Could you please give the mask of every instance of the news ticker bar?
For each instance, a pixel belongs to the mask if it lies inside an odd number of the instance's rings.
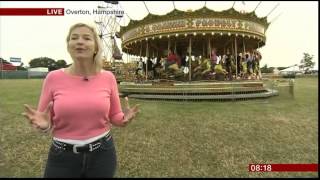
[[[0,8],[0,16],[64,16],[64,8]]]
[[[248,168],[249,172],[318,172],[318,164],[249,164]]]

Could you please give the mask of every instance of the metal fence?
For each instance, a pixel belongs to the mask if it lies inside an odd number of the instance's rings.
[[[29,71],[1,71],[0,78],[1,79],[27,79],[40,78],[44,78],[47,74],[49,72],[45,72]]]
[[[295,79],[283,78],[274,78],[272,79],[265,79],[264,82],[266,88],[270,89],[275,90],[278,92],[278,96],[281,98],[290,98],[288,99],[294,98],[294,93]]]

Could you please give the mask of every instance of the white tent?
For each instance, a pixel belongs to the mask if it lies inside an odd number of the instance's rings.
[[[298,66],[299,65],[294,65],[296,66],[292,66],[282,70],[280,70],[280,74],[282,74],[295,73],[295,74],[298,73],[302,73],[304,72],[300,70]]]

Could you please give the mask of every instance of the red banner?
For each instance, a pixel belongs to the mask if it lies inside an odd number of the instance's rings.
[[[318,164],[249,164],[249,168],[248,166],[249,172],[318,172]]]
[[[64,8],[0,8],[0,16],[64,16]]]
[[[312,172],[317,172],[318,170],[318,164],[272,164],[272,171],[275,172],[288,171],[292,171],[307,172],[305,171]]]

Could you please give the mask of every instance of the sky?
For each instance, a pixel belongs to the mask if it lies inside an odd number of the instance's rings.
[[[143,1],[120,1],[120,5],[116,6],[117,9],[121,9],[127,14],[118,20],[123,27],[128,24],[130,19],[139,20],[144,18],[148,13],[145,5],[152,14],[156,14],[163,15],[173,10],[174,6],[181,11],[201,9],[205,4],[207,8],[219,11],[231,8],[233,4],[235,9],[239,11],[244,10],[248,12],[252,11],[257,7],[255,11],[258,17],[263,17],[267,15],[268,22],[272,22],[266,32],[266,45],[258,50],[262,53],[261,67],[266,64],[270,67],[285,67],[300,63],[304,52],[313,55],[316,63],[316,69],[318,69],[318,1],[262,1],[258,7],[257,6],[260,1],[177,1],[145,1],[144,5]],[[66,38],[69,28],[73,24],[79,22],[85,22],[93,25],[99,15],[77,15],[66,14],[63,16],[0,16],[0,57],[8,60],[12,57],[17,57],[22,58],[22,61],[26,66],[31,59],[39,57],[48,57],[56,60],[63,59],[68,63],[73,63],[67,51]],[[107,5],[102,1],[87,2],[83,1],[79,2],[63,1],[59,2],[55,1],[31,1],[27,2],[21,1],[0,1],[0,8],[63,8],[73,10],[87,10],[91,11],[99,5]],[[124,61],[128,60],[127,56],[124,56]],[[109,18],[104,16],[106,20]]]

